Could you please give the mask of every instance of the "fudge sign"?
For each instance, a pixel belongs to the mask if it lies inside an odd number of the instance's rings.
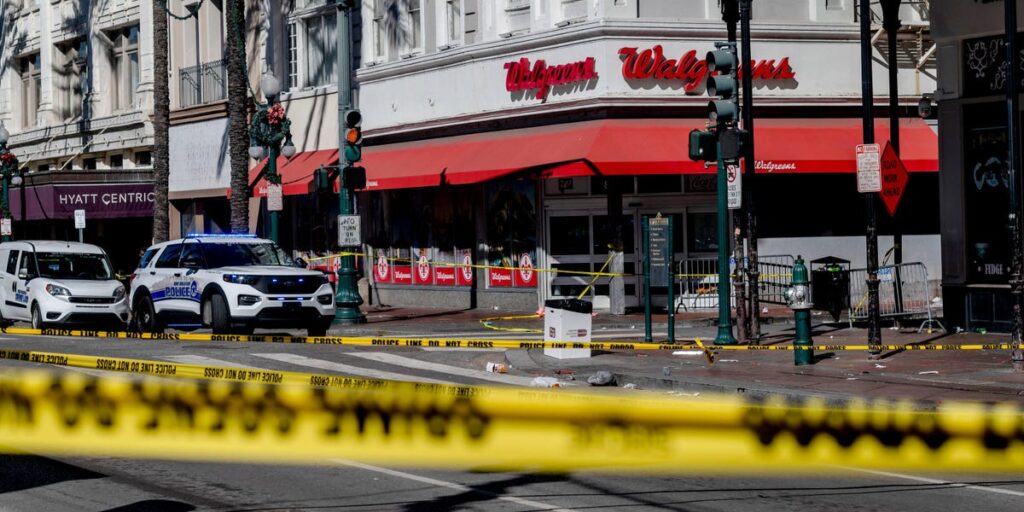
[[[635,47],[624,47],[619,50],[619,56],[623,60],[622,75],[628,80],[645,80],[649,79],[675,81],[682,81],[685,93],[696,94],[701,92],[709,74],[703,55],[699,59],[696,50],[689,50],[678,58],[666,58],[662,45],[655,45],[654,47],[642,50]],[[776,61],[776,59],[752,61],[751,72],[753,80],[766,80],[779,81],[795,79],[796,74],[791,67],[788,56]]]

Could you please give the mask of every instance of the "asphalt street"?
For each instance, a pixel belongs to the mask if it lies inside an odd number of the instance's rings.
[[[0,510],[50,511],[331,510],[429,511],[444,510],[526,511],[531,510],[892,510],[915,511],[952,510],[1020,510],[1024,499],[1024,475],[930,475],[842,470],[829,476],[764,475],[757,477],[712,476],[610,475],[579,472],[565,475],[439,471],[422,468],[380,467],[339,460],[315,466],[251,465],[98,458],[51,458],[28,455],[0,455]],[[0,335],[0,348],[71,353],[395,379],[493,385],[501,376],[463,366],[445,365],[445,352],[407,349],[382,353],[370,349],[335,346],[77,339]],[[37,368],[31,363],[3,360],[0,369]],[[499,354],[482,351],[473,356],[482,362]],[[511,379],[504,384],[527,385],[525,381]],[[481,452],[481,466],[486,464],[487,454]],[[57,369],[95,373],[99,370]]]

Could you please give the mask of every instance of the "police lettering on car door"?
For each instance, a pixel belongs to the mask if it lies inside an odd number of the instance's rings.
[[[201,294],[197,282],[192,279],[185,279],[175,278],[159,282],[152,293],[153,301],[172,300],[188,300],[198,302],[201,300]]]

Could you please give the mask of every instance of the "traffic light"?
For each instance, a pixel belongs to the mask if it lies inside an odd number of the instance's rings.
[[[719,141],[721,149],[721,156],[724,161],[732,161],[737,160],[745,156],[749,132],[739,128],[733,127],[729,127],[720,132],[719,137]]]
[[[736,95],[738,88],[736,71],[737,67],[736,47],[734,43],[715,43],[717,50],[708,52],[706,58],[706,64],[709,73],[713,72],[718,74],[708,76],[707,83],[707,91],[710,96],[719,98],[708,102],[708,119],[720,128],[734,122],[738,116],[738,108]]]
[[[354,163],[361,160],[361,148],[362,144],[361,123],[362,119],[360,111],[356,110],[349,110],[344,113],[345,134],[344,135],[345,142],[344,155],[345,160],[349,163]]]
[[[344,169],[342,185],[346,188],[352,190],[360,190],[366,188],[366,172],[365,168],[358,166],[351,166]]]
[[[713,161],[717,160],[716,151],[716,137],[714,133],[702,130],[694,129],[689,134],[689,158],[694,161]]]

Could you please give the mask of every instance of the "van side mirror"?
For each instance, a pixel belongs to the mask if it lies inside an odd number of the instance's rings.
[[[307,268],[308,262],[302,258],[300,256],[299,258],[295,258],[294,263],[296,267],[301,268]]]
[[[28,272],[28,269],[23,268],[19,270],[18,278],[23,280],[28,281],[35,278],[36,276]]]

